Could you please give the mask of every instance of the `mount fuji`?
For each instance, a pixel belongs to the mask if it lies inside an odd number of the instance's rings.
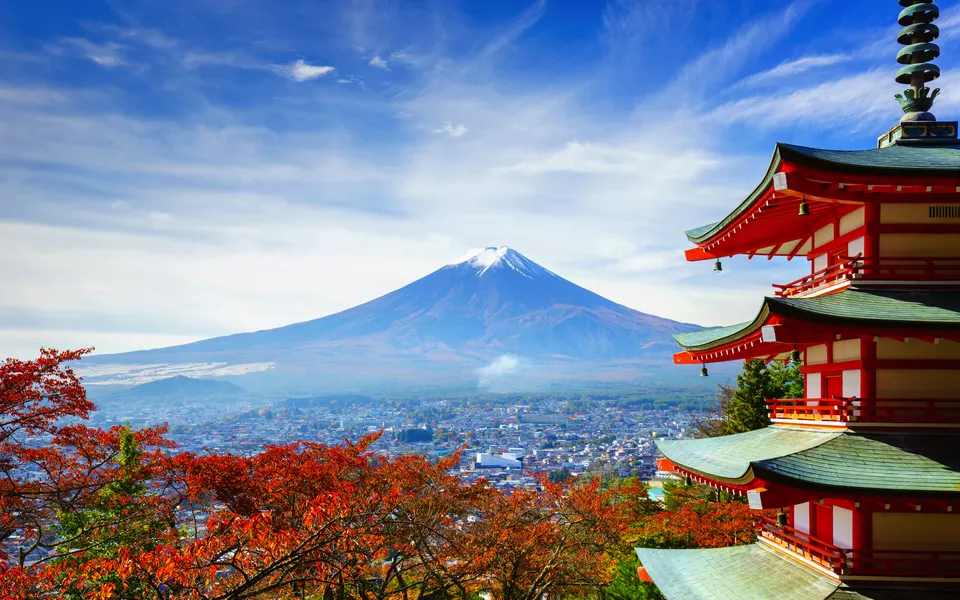
[[[81,371],[88,383],[139,383],[173,375],[225,376],[249,389],[278,389],[303,392],[476,386],[511,380],[533,386],[576,381],[636,380],[672,364],[673,334],[698,330],[698,326],[668,320],[636,311],[606,299],[567,280],[508,247],[474,249],[452,263],[400,289],[356,307],[326,317],[268,330],[225,336],[167,348],[84,358]]]

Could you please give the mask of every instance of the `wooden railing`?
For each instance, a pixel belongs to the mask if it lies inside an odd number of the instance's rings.
[[[907,423],[960,423],[960,399],[928,399],[888,398],[878,399],[846,398],[821,398],[817,399],[767,399],[768,413],[771,419],[810,421],[878,423],[888,422]]]
[[[842,257],[839,262],[787,284],[774,284],[777,297],[789,297],[799,295],[809,291],[846,281],[861,280],[867,281],[914,282],[939,281],[960,281],[960,258],[873,257],[855,256],[857,257]]]
[[[777,525],[775,519],[763,516],[759,525],[759,536],[826,568],[837,575],[894,577],[960,578],[960,551],[843,549],[786,525]]]
[[[859,258],[846,259],[787,284],[773,284],[776,289],[775,295],[779,297],[786,297],[795,296],[824,286],[831,285],[844,281],[852,280],[855,275],[855,271]]]
[[[854,277],[859,279],[905,281],[923,281],[960,280],[960,258],[922,258],[900,257],[857,257],[854,272]]]
[[[759,524],[759,536],[818,564],[839,575],[842,574],[847,564],[847,558],[843,549],[815,538],[790,526],[777,524],[775,519],[763,516]]]

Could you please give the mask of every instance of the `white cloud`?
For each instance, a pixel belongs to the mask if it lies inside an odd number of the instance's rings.
[[[457,124],[455,125],[451,122],[448,121],[443,124],[442,128],[433,130],[433,133],[441,134],[445,134],[451,137],[460,137],[466,134],[468,130],[463,124]]]
[[[419,62],[415,55],[407,51],[396,51],[390,54],[389,61],[392,63],[398,63],[412,67],[418,66]]]
[[[722,324],[752,319],[770,280],[789,281],[802,275],[803,262],[725,262],[722,275],[683,260],[684,229],[719,219],[754,187],[773,149],[731,144],[729,126],[749,122],[752,132],[799,122],[836,131],[871,122],[897,120],[890,69],[856,75],[820,86],[745,97],[736,87],[706,113],[672,106],[634,113],[597,101],[591,73],[556,72],[544,86],[480,64],[465,78],[461,67],[479,64],[472,56],[456,60],[407,39],[376,40],[372,30],[369,46],[411,48],[382,57],[390,65],[417,65],[416,72],[383,92],[362,94],[350,86],[287,86],[278,81],[251,104],[221,104],[189,87],[197,119],[130,116],[110,85],[94,91],[57,86],[0,89],[0,254],[18,257],[0,264],[0,355],[33,355],[40,344],[63,347],[97,345],[102,353],[160,346],[224,334],[268,328],[320,317],[380,296],[437,269],[471,247],[507,244],[580,285],[633,308],[683,321]],[[695,76],[705,75],[714,89],[733,84],[754,42],[773,53],[773,41],[789,27],[781,21],[773,32],[746,25],[746,41],[726,44],[719,53],[705,52],[672,86],[696,85]],[[241,52],[189,47],[181,44],[170,51],[171,63],[272,69],[296,82],[331,74],[332,68],[300,62],[273,67]],[[534,9],[520,25],[480,47],[496,50],[507,46],[539,17]],[[318,117],[317,102],[327,102],[347,118],[334,124]],[[29,310],[37,323],[28,330],[15,315]],[[290,129],[267,118],[274,109],[282,114]],[[677,98],[658,87],[651,96]],[[509,360],[488,369],[509,369]],[[389,128],[389,147],[380,146]]]
[[[478,384],[482,387],[487,387],[494,383],[499,379],[516,373],[520,365],[520,361],[519,357],[509,354],[504,354],[494,360],[489,364],[476,370],[478,378]]]
[[[274,65],[273,70],[278,74],[298,82],[302,82],[322,77],[334,71],[335,67],[329,66],[311,65],[301,58],[289,65]]]
[[[389,70],[389,66],[386,60],[385,60],[379,56],[375,56],[369,61],[369,65],[372,67],[385,70]]]
[[[86,58],[99,65],[106,68],[112,68],[125,65],[126,61],[123,55],[125,48],[124,46],[111,42],[100,44],[95,43],[83,38],[64,38],[60,40],[60,46],[52,48],[52,51],[56,53],[61,49],[71,49],[77,51]]]
[[[749,122],[757,126],[780,126],[800,122],[810,125],[843,122],[853,126],[876,123],[884,115],[889,115],[890,126],[896,121],[898,110],[893,96],[900,89],[890,76],[889,69],[880,68],[809,87],[743,98],[721,105],[709,114],[708,118],[727,125],[737,122]]]
[[[716,86],[725,83],[729,77],[742,71],[745,65],[760,52],[764,51],[788,33],[816,0],[794,0],[786,8],[772,12],[770,16],[748,23],[722,44],[705,52],[682,68],[668,90],[663,94],[663,98],[674,98],[682,94],[702,95],[707,93]]]
[[[808,71],[812,69],[830,66],[850,60],[853,57],[843,54],[825,55],[809,56],[790,61],[786,61],[771,69],[751,76],[743,81],[752,83],[765,80],[787,77],[800,74]]]
[[[134,27],[124,27],[106,23],[99,23],[89,26],[92,30],[109,34],[157,49],[164,50],[172,50],[180,45],[179,41],[167,36],[161,31],[157,29]]]

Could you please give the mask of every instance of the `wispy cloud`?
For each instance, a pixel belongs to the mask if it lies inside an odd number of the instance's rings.
[[[770,280],[795,280],[803,265],[772,262],[739,269],[735,261],[706,287],[704,265],[684,263],[682,229],[721,218],[754,187],[776,138],[823,136],[822,145],[860,146],[898,118],[889,56],[851,59],[847,76],[812,86],[784,71],[828,67],[798,60],[816,39],[781,50],[803,12],[778,10],[725,28],[711,26],[711,42],[686,42],[685,55],[648,86],[648,71],[605,64],[617,88],[599,88],[595,57],[607,51],[606,41],[576,38],[563,64],[517,52],[561,4],[535,2],[480,29],[442,2],[435,14],[407,14],[388,0],[350,0],[358,28],[286,21],[281,36],[265,24],[253,41],[225,34],[214,39],[173,28],[87,29],[108,50],[91,53],[151,69],[140,86],[90,85],[69,79],[6,79],[0,91],[0,253],[19,259],[0,264],[0,311],[30,308],[36,316],[32,330],[0,322],[0,343],[12,353],[33,352],[40,343],[100,346],[100,351],[118,351],[288,324],[333,313],[395,289],[443,265],[469,247],[507,243],[575,282],[636,309],[686,321],[719,324],[750,319]],[[660,34],[665,18],[644,22],[650,2],[614,0],[624,12],[610,12],[607,27],[624,37]],[[757,53],[781,70],[764,94],[737,81],[757,69]],[[80,46],[51,38],[61,56],[43,55],[50,64],[86,54]],[[684,19],[691,6],[709,7],[705,0],[679,0],[668,7],[669,18]],[[393,72],[377,77],[370,57],[375,53]],[[298,83],[325,77],[332,85],[289,85],[271,72]],[[937,100],[943,111],[957,105],[947,97]],[[163,110],[151,111],[159,94],[166,101]],[[949,71],[940,83],[954,90]],[[347,73],[369,75],[375,86]]]
[[[109,34],[118,38],[123,39],[157,49],[164,50],[170,50],[176,48],[181,45],[180,41],[168,36],[158,29],[148,28],[123,26],[107,23],[95,23],[88,26],[90,30],[101,33]]]
[[[832,54],[828,55],[819,55],[803,57],[799,59],[783,62],[773,68],[751,76],[744,80],[744,83],[754,83],[766,80],[782,78],[797,75],[818,68],[827,67],[851,60],[854,57],[844,54]]]
[[[817,0],[795,0],[782,10],[777,10],[766,16],[745,25],[721,45],[704,53],[684,66],[678,73],[664,97],[673,98],[688,96],[698,97],[727,82],[728,78],[742,72],[744,68],[753,57],[769,48],[790,31]]]
[[[336,69],[332,66],[311,65],[302,59],[299,59],[288,65],[277,65],[273,66],[273,70],[278,74],[298,82],[303,82],[322,77],[329,74]]]
[[[756,126],[773,127],[800,122],[810,125],[815,124],[822,125],[841,122],[852,128],[874,122],[884,114],[896,113],[891,110],[895,105],[893,98],[898,88],[887,69],[877,69],[804,88],[742,98],[723,104],[708,114],[707,118],[726,125],[748,122]]]
[[[468,130],[463,124],[453,124],[452,122],[446,121],[440,129],[436,129],[432,132],[439,134],[445,134],[451,137],[460,137],[466,134]]]
[[[408,51],[403,50],[399,51],[395,51],[390,54],[389,61],[392,63],[396,63],[411,67],[415,67],[419,66],[419,62],[416,56]]]
[[[389,70],[389,66],[386,60],[378,56],[373,56],[369,62],[369,65],[372,67],[384,70]]]
[[[66,51],[74,51],[91,61],[105,68],[113,68],[127,64],[124,54],[125,46],[111,42],[99,44],[86,39],[73,37],[61,39],[58,45],[50,47],[51,51],[55,53]]]
[[[476,58],[481,61],[489,58],[511,44],[526,31],[538,23],[545,13],[547,5],[547,0],[536,0],[528,6],[512,24],[506,28],[483,48]]]

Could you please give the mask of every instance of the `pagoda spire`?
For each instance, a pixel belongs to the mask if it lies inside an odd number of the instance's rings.
[[[904,7],[898,17],[898,22],[903,28],[898,35],[898,42],[905,47],[897,53],[897,62],[903,65],[896,74],[896,82],[911,86],[903,93],[896,96],[906,114],[901,121],[936,121],[935,117],[929,112],[940,90],[936,89],[932,90],[926,85],[940,77],[940,68],[931,62],[940,56],[940,47],[933,42],[940,36],[939,28],[933,23],[939,16],[939,8],[932,2],[936,0],[899,0],[899,4]]]

